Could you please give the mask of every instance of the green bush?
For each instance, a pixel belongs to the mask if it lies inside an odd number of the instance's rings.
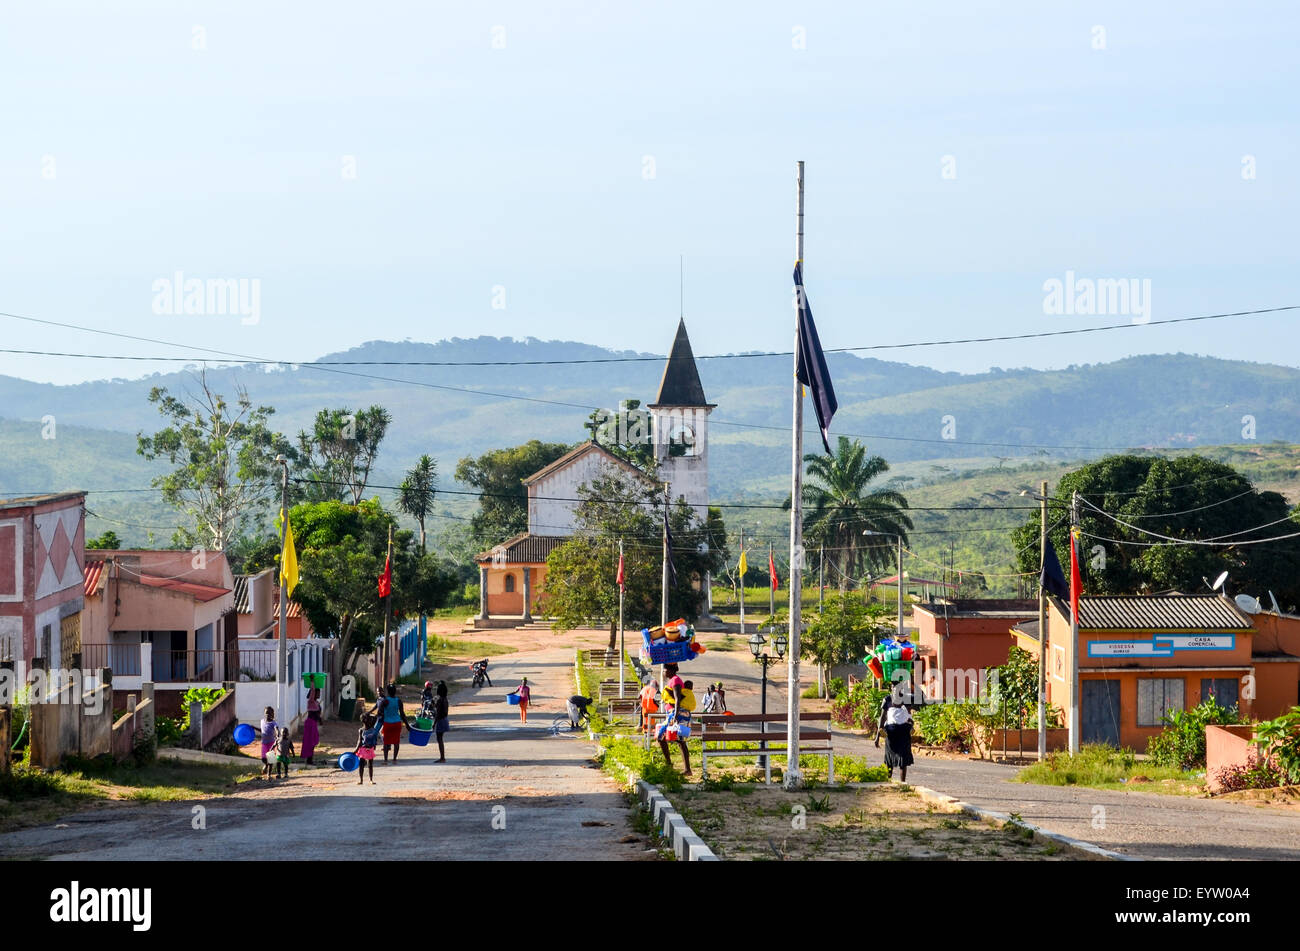
[[[936,703],[923,705],[914,712],[915,726],[924,744],[955,752],[968,752],[977,744],[977,732],[987,720],[976,703]]]
[[[1288,713],[1272,720],[1259,722],[1253,743],[1263,748],[1265,760],[1276,763],[1278,769],[1285,777],[1288,784],[1300,783],[1300,707],[1293,707]]]
[[[831,703],[831,714],[835,724],[856,729],[872,729],[876,724],[881,706],[889,691],[882,688],[877,688],[865,681],[860,681],[850,689],[839,692]]]
[[[1156,765],[1188,770],[1206,767],[1206,739],[1205,730],[1207,725],[1235,724],[1242,721],[1235,708],[1224,708],[1211,696],[1191,710],[1177,710],[1167,713],[1163,719],[1167,726],[1162,732],[1149,740],[1147,751],[1152,761]]]
[[[158,746],[175,746],[181,741],[183,734],[180,720],[171,717],[157,716],[155,723]]]
[[[846,688],[845,679],[836,677],[830,679],[827,688],[828,696],[833,699],[843,693]]]

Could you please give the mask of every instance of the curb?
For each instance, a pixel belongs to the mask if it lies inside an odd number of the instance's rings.
[[[1114,852],[1088,842],[1059,833],[1052,832],[1021,820],[1016,823],[1032,831],[1036,838],[1062,845],[1074,851],[1082,853],[1084,858],[1100,860],[1121,861],[1145,861],[1141,857]],[[1010,815],[981,808],[925,787],[909,784],[923,799],[956,808],[963,812],[980,818],[1005,824],[1012,821]]]
[[[672,847],[678,860],[687,861],[721,861],[702,839],[695,833],[668,799],[657,787],[641,779],[636,779],[635,784],[639,800],[644,808],[650,812],[656,825],[662,829],[664,837]]]

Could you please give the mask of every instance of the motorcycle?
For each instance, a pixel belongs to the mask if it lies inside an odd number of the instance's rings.
[[[472,686],[476,688],[481,687],[485,684],[492,687],[492,683],[487,673],[488,661],[485,659],[470,665],[474,675],[472,683]]]

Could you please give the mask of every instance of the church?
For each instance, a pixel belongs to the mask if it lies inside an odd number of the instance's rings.
[[[544,595],[547,556],[573,533],[579,488],[610,468],[647,479],[643,471],[590,439],[522,481],[527,491],[528,530],[504,541],[477,557],[480,573],[480,612],[472,621],[474,628],[509,627],[532,622]],[[708,417],[716,405],[707,402],[683,319],[679,324],[654,401],[647,406],[652,424],[644,438],[652,442],[661,480],[668,482],[670,500],[684,500],[702,521],[708,514]]]

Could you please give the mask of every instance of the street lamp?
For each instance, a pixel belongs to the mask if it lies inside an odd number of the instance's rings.
[[[775,659],[763,650],[767,640],[762,634],[756,631],[748,640],[749,647],[755,659],[760,663],[762,668],[761,695],[761,713],[765,715],[767,711],[766,696],[768,677],[768,668],[771,663],[778,662],[784,657],[789,641],[784,633],[776,633],[772,640],[776,653]],[[766,756],[761,756],[759,761],[762,768],[767,769]],[[760,732],[766,733],[766,721],[760,721]],[[766,741],[761,741],[760,746],[763,751],[767,750]]]

